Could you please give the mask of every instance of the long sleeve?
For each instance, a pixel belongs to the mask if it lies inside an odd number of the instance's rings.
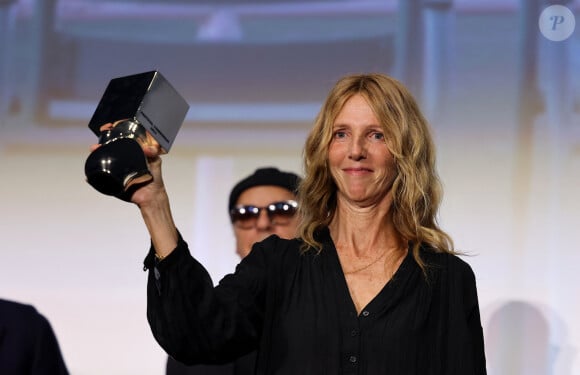
[[[445,297],[441,299],[441,309],[447,309],[446,316],[447,324],[440,324],[440,329],[445,329],[441,336],[446,337],[447,347],[446,357],[448,362],[444,368],[445,374],[470,375],[486,375],[486,364],[484,350],[483,330],[481,324],[475,276],[470,266],[458,257],[447,256],[443,257],[445,266],[441,273],[442,283],[439,293]]]
[[[205,268],[190,255],[187,245],[180,236],[177,248],[162,262],[155,262],[153,247],[145,261],[145,267],[149,269],[147,317],[154,336],[160,345],[174,358],[186,364],[203,363],[226,363],[256,348],[259,337],[263,315],[264,271],[263,260],[257,252],[239,265],[234,274],[226,276],[216,288]]]
[[[483,331],[481,323],[475,276],[470,267],[468,272],[465,273],[463,282],[465,293],[465,311],[467,324],[473,355],[474,367],[476,375],[482,375],[486,374],[486,361],[485,356]]]

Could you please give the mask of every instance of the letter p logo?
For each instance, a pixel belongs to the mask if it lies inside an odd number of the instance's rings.
[[[560,5],[552,5],[543,10],[539,18],[539,27],[543,36],[552,41],[562,41],[571,36],[575,28],[575,19],[574,15],[567,7]]]
[[[552,21],[552,30],[555,31],[558,25],[564,23],[565,17],[563,16],[550,16],[550,20]]]

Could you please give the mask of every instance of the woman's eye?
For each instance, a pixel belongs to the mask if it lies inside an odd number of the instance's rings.
[[[334,138],[345,138],[346,136],[346,132],[342,131],[335,131],[334,134]]]
[[[384,140],[384,134],[380,132],[373,132],[372,134],[372,138],[376,140]]]

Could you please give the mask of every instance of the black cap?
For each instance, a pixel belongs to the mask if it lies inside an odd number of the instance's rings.
[[[228,209],[231,210],[235,205],[240,195],[247,189],[258,186],[278,186],[286,189],[295,194],[296,194],[300,178],[299,176],[291,172],[285,172],[273,167],[258,168],[253,174],[245,178],[236,184],[231,191],[229,201]]]

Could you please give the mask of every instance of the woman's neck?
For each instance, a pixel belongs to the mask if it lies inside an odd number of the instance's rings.
[[[392,217],[391,205],[380,204],[372,207],[359,207],[349,204],[339,204],[337,206],[337,210],[329,226],[330,234],[336,247],[341,249],[361,255],[369,254],[386,251],[406,249],[407,245],[395,228]]]

